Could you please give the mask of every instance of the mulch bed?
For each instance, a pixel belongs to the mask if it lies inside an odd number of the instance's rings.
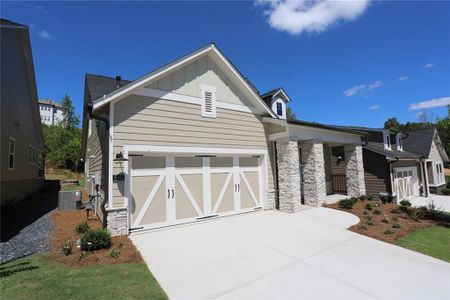
[[[340,208],[338,203],[326,205],[326,207],[336,209],[354,214],[359,217],[360,223],[352,226],[348,229],[360,234],[390,243],[395,243],[396,240],[416,230],[434,225],[440,224],[440,222],[429,220],[425,220],[421,219],[417,221],[413,220],[403,213],[399,214],[393,213],[390,211],[398,205],[391,203],[384,204],[377,200],[370,201],[367,200],[363,201],[358,201],[352,209],[346,209]],[[374,207],[371,211],[368,209],[368,215],[364,215],[365,207],[366,203],[372,203]],[[374,224],[373,226],[367,225],[367,216],[370,216]],[[379,215],[374,214],[375,208],[378,208],[383,212]],[[387,216],[389,223],[383,223],[381,220]],[[396,223],[400,224],[401,228],[395,228],[391,227]],[[391,234],[385,234],[386,229],[395,232]],[[364,229],[359,225],[365,225]]]
[[[63,264],[73,266],[115,264],[135,262],[141,262],[142,258],[140,254],[134,246],[129,238],[125,236],[112,237],[112,246],[108,249],[97,250],[87,253],[77,247],[77,240],[82,236],[74,231],[75,226],[86,219],[86,212],[79,210],[74,211],[55,211],[51,216],[51,220],[54,226],[51,238],[51,250],[48,258]],[[73,251],[71,255],[65,256],[62,252],[62,245],[67,242],[71,242]],[[91,228],[102,228],[102,224],[97,218],[93,219],[92,213],[88,222]],[[121,251],[119,257],[113,258],[110,254],[113,249]]]

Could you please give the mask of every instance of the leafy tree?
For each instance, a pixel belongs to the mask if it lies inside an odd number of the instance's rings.
[[[398,121],[396,117],[391,117],[393,118],[389,118],[384,124],[384,128],[387,129],[396,131],[400,131],[401,125],[399,121]]]
[[[296,116],[292,109],[293,108],[287,107],[286,110],[286,116],[287,120],[295,120],[296,118]]]
[[[80,158],[81,148],[81,129],[78,128],[79,122],[79,117],[75,115],[75,110],[73,106],[72,101],[68,95],[65,95],[61,102],[63,114],[63,118],[60,124],[53,126],[48,126],[44,124],[43,125],[44,136],[45,142],[48,148],[47,158],[58,168],[73,168]]]
[[[436,128],[439,134],[442,143],[444,148],[448,155],[450,155],[450,105],[446,107],[448,108],[448,113],[446,117],[442,118],[437,118],[436,123]]]

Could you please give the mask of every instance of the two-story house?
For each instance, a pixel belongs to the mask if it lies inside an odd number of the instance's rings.
[[[63,117],[63,113],[60,104],[51,100],[52,99],[46,99],[42,100],[39,100],[39,108],[41,120],[42,123],[48,125],[56,125],[60,123],[62,121]]]
[[[0,19],[1,39],[1,99],[0,103],[1,113],[1,200],[2,206],[14,201],[22,200],[26,195],[39,191],[43,186],[43,163],[44,143],[42,128],[40,120],[37,91],[29,32],[27,26],[9,21],[4,19]]]

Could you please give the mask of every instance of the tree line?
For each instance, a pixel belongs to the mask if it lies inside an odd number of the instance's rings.
[[[63,116],[61,122],[56,125],[50,125],[42,124],[43,128],[44,138],[47,149],[46,158],[56,167],[62,169],[76,169],[80,163],[81,147],[81,137],[82,133],[79,127],[80,121],[79,117],[75,115],[75,110],[71,98],[66,94],[61,101],[61,108]]]

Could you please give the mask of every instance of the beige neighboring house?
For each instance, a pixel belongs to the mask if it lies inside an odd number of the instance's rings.
[[[286,212],[296,212],[305,205],[320,206],[333,191],[333,185],[325,183],[325,161],[330,159],[331,148],[342,147],[341,159],[347,162],[340,165],[347,195],[355,196],[365,194],[361,143],[365,133],[297,120],[286,120],[286,104],[291,100],[282,87],[261,95],[214,44],[210,44],[133,81],[87,74],[85,78],[85,104],[83,118],[83,156],[86,162],[86,188],[96,199],[97,212],[113,234],[127,234],[132,231],[139,231],[266,209],[279,209]]]
[[[1,204],[4,205],[21,199],[32,193],[39,191],[43,186],[43,158],[44,145],[43,134],[40,119],[36,84],[28,26],[12,22],[4,19],[0,19],[1,39],[1,156]]]
[[[54,125],[58,125],[63,119],[63,113],[62,108],[60,104],[50,99],[46,99],[42,100],[43,99],[39,100],[39,108],[41,120],[42,123],[50,126]]]

